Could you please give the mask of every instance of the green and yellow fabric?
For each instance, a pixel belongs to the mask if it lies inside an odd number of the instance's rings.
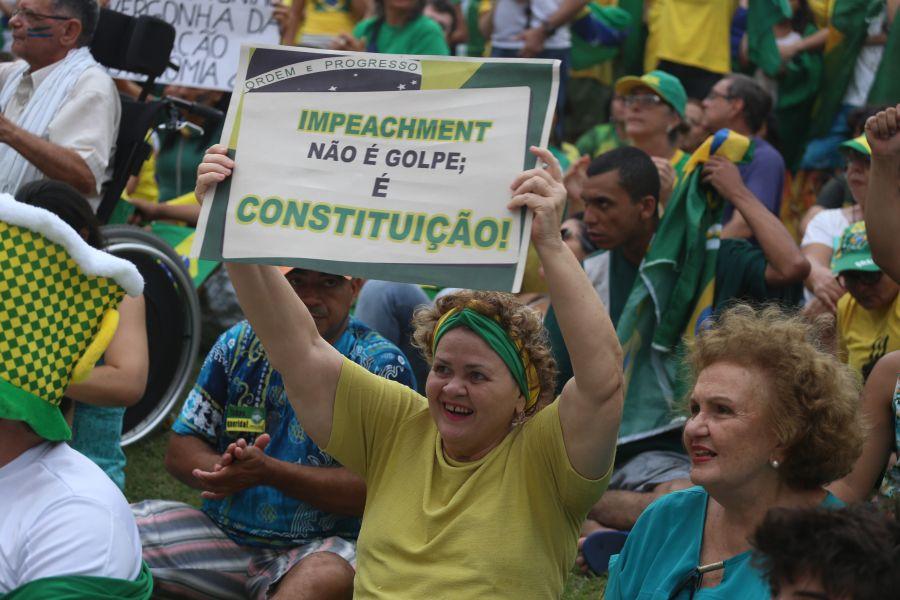
[[[782,141],[781,151],[786,164],[790,170],[796,170],[804,151],[809,132],[811,112],[823,83],[823,60],[820,52],[801,52],[784,65],[784,71],[777,76],[778,88],[777,100],[775,108],[776,122],[779,137]],[[811,23],[804,32],[804,38],[813,34],[818,30]]]
[[[749,4],[747,20],[747,30],[748,52],[750,60],[771,77],[775,77],[779,74],[782,64],[782,60],[778,49],[773,30],[773,26],[780,22],[791,18],[792,10],[787,0],[755,0]]]
[[[640,439],[673,428],[673,407],[678,395],[679,348],[683,339],[692,337],[713,312],[717,261],[720,239],[723,200],[711,187],[702,184],[701,167],[711,155],[723,156],[737,164],[752,159],[752,141],[724,128],[706,140],[692,155],[684,170],[684,181],[673,193],[652,243],[639,268],[639,274],[625,304],[617,325],[617,333],[623,348],[626,398],[619,434],[620,444]]]
[[[137,295],[142,292],[143,280],[132,264],[90,247],[74,230],[50,212],[17,202],[10,195],[0,195],[0,418],[24,421],[42,437],[51,441],[68,440],[72,435],[58,407],[66,388],[71,381],[82,381],[87,377],[111,340],[118,323],[117,305],[124,294]]]
[[[900,20],[895,16],[888,32],[888,37],[876,76],[868,97],[868,104],[889,104],[894,105],[900,102],[900,59]]]

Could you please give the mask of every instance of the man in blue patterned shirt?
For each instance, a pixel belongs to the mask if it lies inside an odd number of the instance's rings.
[[[271,368],[263,347],[246,320],[225,331],[208,355],[197,381],[173,427],[166,458],[166,469],[177,479],[204,492],[202,510],[178,502],[151,500],[134,505],[146,560],[153,572],[157,594],[225,598],[351,598],[355,561],[355,543],[365,500],[365,483],[316,446],[303,431],[286,396],[280,373]],[[405,355],[389,341],[348,314],[362,281],[318,272],[285,268],[286,276],[315,319],[320,334],[348,358],[375,373],[415,389],[415,379]]]

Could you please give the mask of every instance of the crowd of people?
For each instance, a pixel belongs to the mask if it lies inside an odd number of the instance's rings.
[[[0,496],[0,598],[559,598],[569,577],[607,573],[607,598],[887,598],[900,589],[900,147],[900,31],[897,0],[292,0],[272,7],[283,44],[360,52],[556,59],[561,83],[548,148],[531,147],[535,165],[510,181],[508,208],[533,213],[528,264],[521,293],[432,288],[290,267],[227,263],[202,282],[210,344],[202,367],[172,426],[162,469],[198,493],[199,507],[164,498],[125,500],[125,457],[119,445],[124,411],[143,397],[150,375],[145,299],[135,266],[108,254],[96,210],[113,164],[121,101],[134,86],[111,78],[89,52],[101,4],[94,0],[0,0],[11,37],[9,61],[0,64]],[[240,168],[220,143],[222,123],[189,114],[179,128],[151,136],[153,151],[129,183],[120,206],[134,225],[168,222],[194,228],[209,190]],[[163,93],[222,110],[229,93],[170,86]]]

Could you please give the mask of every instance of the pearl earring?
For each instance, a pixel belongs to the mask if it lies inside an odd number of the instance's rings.
[[[770,465],[773,469],[777,469],[780,467],[780,463],[778,460],[772,459],[774,460],[770,460]]]

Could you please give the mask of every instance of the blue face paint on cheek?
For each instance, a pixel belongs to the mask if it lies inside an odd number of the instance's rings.
[[[52,33],[43,33],[50,30],[52,28],[49,26],[43,26],[39,27],[28,28],[26,31],[26,36],[33,38],[48,38],[52,37]]]

